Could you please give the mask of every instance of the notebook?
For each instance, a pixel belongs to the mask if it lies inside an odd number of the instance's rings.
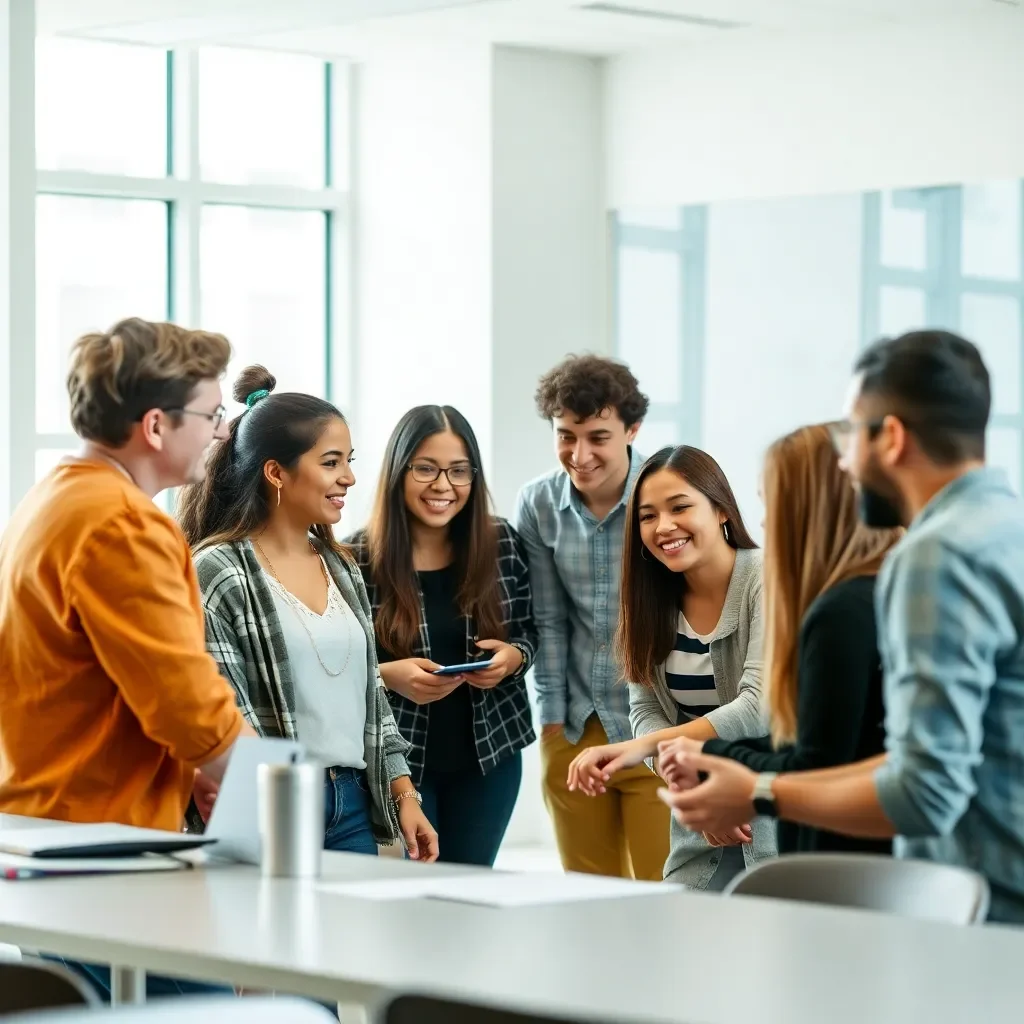
[[[182,870],[194,866],[187,861],[178,859],[172,855],[156,854],[143,854],[139,856],[62,858],[53,857],[39,858],[0,852],[0,880],[18,880],[45,877],[91,874],[138,873]]]
[[[0,854],[10,854],[35,860],[97,857],[108,858],[126,857],[149,853],[170,853],[202,846],[217,841],[209,837],[134,827],[121,824],[98,823],[94,824],[65,824],[34,828],[0,829]]]

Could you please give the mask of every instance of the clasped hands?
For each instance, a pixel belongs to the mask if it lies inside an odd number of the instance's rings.
[[[752,842],[752,832],[749,822],[753,814],[752,797],[755,775],[737,762],[702,754],[703,742],[681,737],[652,744],[648,738],[641,737],[628,741],[589,748],[578,754],[569,767],[567,787],[594,797],[605,793],[607,784],[616,772],[639,765],[648,757],[654,758],[654,768],[668,785],[658,790],[659,797],[670,807],[676,820],[691,830],[701,832],[711,846],[743,845]],[[702,772],[708,775],[703,782],[699,776]]]

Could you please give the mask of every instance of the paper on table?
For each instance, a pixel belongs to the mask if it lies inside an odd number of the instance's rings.
[[[494,907],[523,907],[611,898],[624,898],[648,895],[666,894],[679,888],[666,883],[642,882],[583,874],[516,873],[488,872],[458,876],[426,877],[325,884],[320,888],[330,893],[372,900],[389,900],[429,898]]]

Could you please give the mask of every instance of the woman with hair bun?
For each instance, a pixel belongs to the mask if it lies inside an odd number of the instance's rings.
[[[249,366],[238,376],[232,395],[247,408],[230,423],[228,437],[211,447],[205,480],[184,490],[178,507],[182,529],[193,548],[205,613],[207,648],[235,689],[244,716],[259,735],[301,740],[310,758],[325,765],[325,849],[376,854],[378,845],[403,840],[411,858],[432,862],[437,856],[437,835],[423,813],[406,759],[408,745],[399,732],[381,682],[368,599],[359,569],[331,530],[340,520],[347,490],[355,483],[351,434],[342,413],[328,401],[303,393],[274,393],[276,379],[262,366]]]

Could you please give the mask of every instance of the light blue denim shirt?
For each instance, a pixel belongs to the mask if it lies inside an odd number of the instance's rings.
[[[587,720],[595,711],[611,743],[631,738],[628,693],[613,653],[618,614],[622,554],[627,500],[644,461],[634,448],[623,497],[601,522],[589,511],[564,470],[559,469],[524,486],[518,497],[515,524],[527,550],[535,622],[540,636],[534,674],[542,725],[564,723],[566,739],[577,744]]]
[[[884,669],[888,758],[874,778],[880,803],[899,834],[894,847],[897,855],[969,867],[986,876],[992,891],[990,920],[1024,923],[1024,505],[999,471],[979,468],[952,482],[927,505],[883,566],[876,591],[879,643]]]

